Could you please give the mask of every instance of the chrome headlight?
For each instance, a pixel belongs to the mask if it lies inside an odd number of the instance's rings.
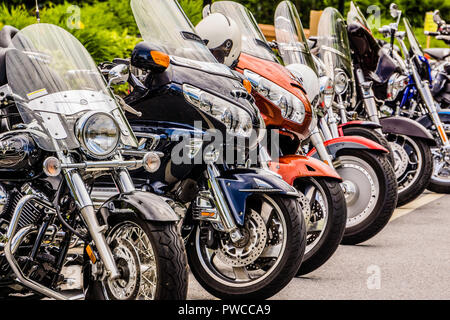
[[[252,118],[248,112],[228,101],[211,94],[191,85],[183,84],[183,90],[184,96],[187,101],[201,110],[211,115],[215,118],[223,123],[226,127],[228,132],[246,137],[250,137],[253,129]]]
[[[345,72],[341,70],[340,70],[336,72],[334,82],[335,92],[340,95],[346,92],[348,88],[349,79]]]
[[[405,89],[409,82],[409,78],[407,76],[398,74],[399,73],[394,73],[390,78],[388,81],[387,90],[387,96],[386,100],[389,101],[394,101],[397,97],[399,93]]]
[[[84,150],[91,156],[95,158],[105,158],[112,154],[116,149],[120,140],[120,130],[116,122],[113,117],[106,113],[96,112],[91,112],[86,114],[78,120],[76,127],[76,134]]]
[[[300,124],[305,120],[305,107],[302,101],[297,97],[291,93],[269,80],[249,70],[245,70],[244,75],[251,83],[253,87],[258,93],[262,95],[280,108],[282,113],[283,118],[293,121]]]

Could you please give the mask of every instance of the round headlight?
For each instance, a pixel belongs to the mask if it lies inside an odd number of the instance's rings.
[[[120,131],[116,122],[109,114],[103,113],[90,113],[92,114],[87,114],[78,121],[78,137],[83,147],[88,153],[91,156],[95,158],[103,158],[108,156],[115,151],[118,145],[120,137]]]
[[[348,80],[349,80],[347,76],[344,71],[340,71],[336,73],[335,78],[335,82],[334,84],[335,88],[335,92],[340,95],[341,94],[345,93],[348,87]]]

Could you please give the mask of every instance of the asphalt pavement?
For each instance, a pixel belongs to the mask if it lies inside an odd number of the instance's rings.
[[[335,254],[327,263],[317,270],[303,277],[293,279],[289,285],[271,299],[288,300],[306,300],[339,299],[351,300],[360,299],[450,299],[450,195],[441,195],[430,193],[425,193],[417,200],[404,207],[397,209],[390,223],[376,236],[363,244],[355,246],[340,246]],[[191,273],[189,287],[188,298],[193,300],[202,299],[216,299],[199,286]]]

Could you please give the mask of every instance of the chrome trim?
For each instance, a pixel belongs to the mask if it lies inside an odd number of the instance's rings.
[[[18,246],[25,236],[34,230],[34,226],[27,226],[21,229],[16,233],[17,226],[24,207],[29,201],[35,201],[45,207],[53,210],[52,204],[40,199],[34,195],[30,195],[22,198],[18,203],[12,217],[10,226],[9,226],[7,234],[7,241],[4,250],[5,256],[10,266],[17,278],[17,281],[32,290],[52,298],[60,300],[67,300],[67,297],[34,281],[25,277],[13,255]]]
[[[208,184],[211,190],[215,204],[218,210],[219,216],[221,221],[224,226],[226,232],[229,233],[232,241],[236,242],[242,239],[243,237],[236,225],[232,214],[229,208],[220,186],[216,178],[220,175],[214,164],[208,164],[207,166]]]

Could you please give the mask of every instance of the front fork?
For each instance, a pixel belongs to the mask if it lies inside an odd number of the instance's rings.
[[[321,133],[318,127],[316,126],[313,130],[311,134],[310,139],[312,144],[316,149],[319,156],[321,160],[334,169],[333,160],[327,150],[325,146],[323,138]]]
[[[440,139],[440,143],[446,153],[450,153],[450,144],[442,122],[438,114],[436,106],[429,85],[429,81],[422,81],[414,65],[412,63],[412,74],[417,87],[424,102],[428,112],[437,131]]]
[[[207,165],[206,173],[207,171],[209,189],[211,190],[215,205],[218,210],[219,218],[223,226],[224,226],[225,232],[229,233],[231,239],[234,243],[238,242],[243,239],[243,235],[238,228],[235,222],[235,220],[226,200],[219,183],[217,179],[220,175],[220,173],[217,168],[214,164],[211,163]]]
[[[97,219],[93,202],[81,176],[78,169],[64,169],[64,175],[69,189],[75,200],[76,204],[87,227],[95,245],[106,270],[106,276],[113,280],[121,277],[115,262],[114,257],[108,244],[105,237],[105,233],[107,230],[107,225],[100,225]],[[133,182],[132,181],[127,170],[123,169],[117,169],[113,174],[114,180],[120,192],[126,194],[135,191]],[[63,156],[59,155],[64,164],[72,164],[72,159],[68,156]]]

